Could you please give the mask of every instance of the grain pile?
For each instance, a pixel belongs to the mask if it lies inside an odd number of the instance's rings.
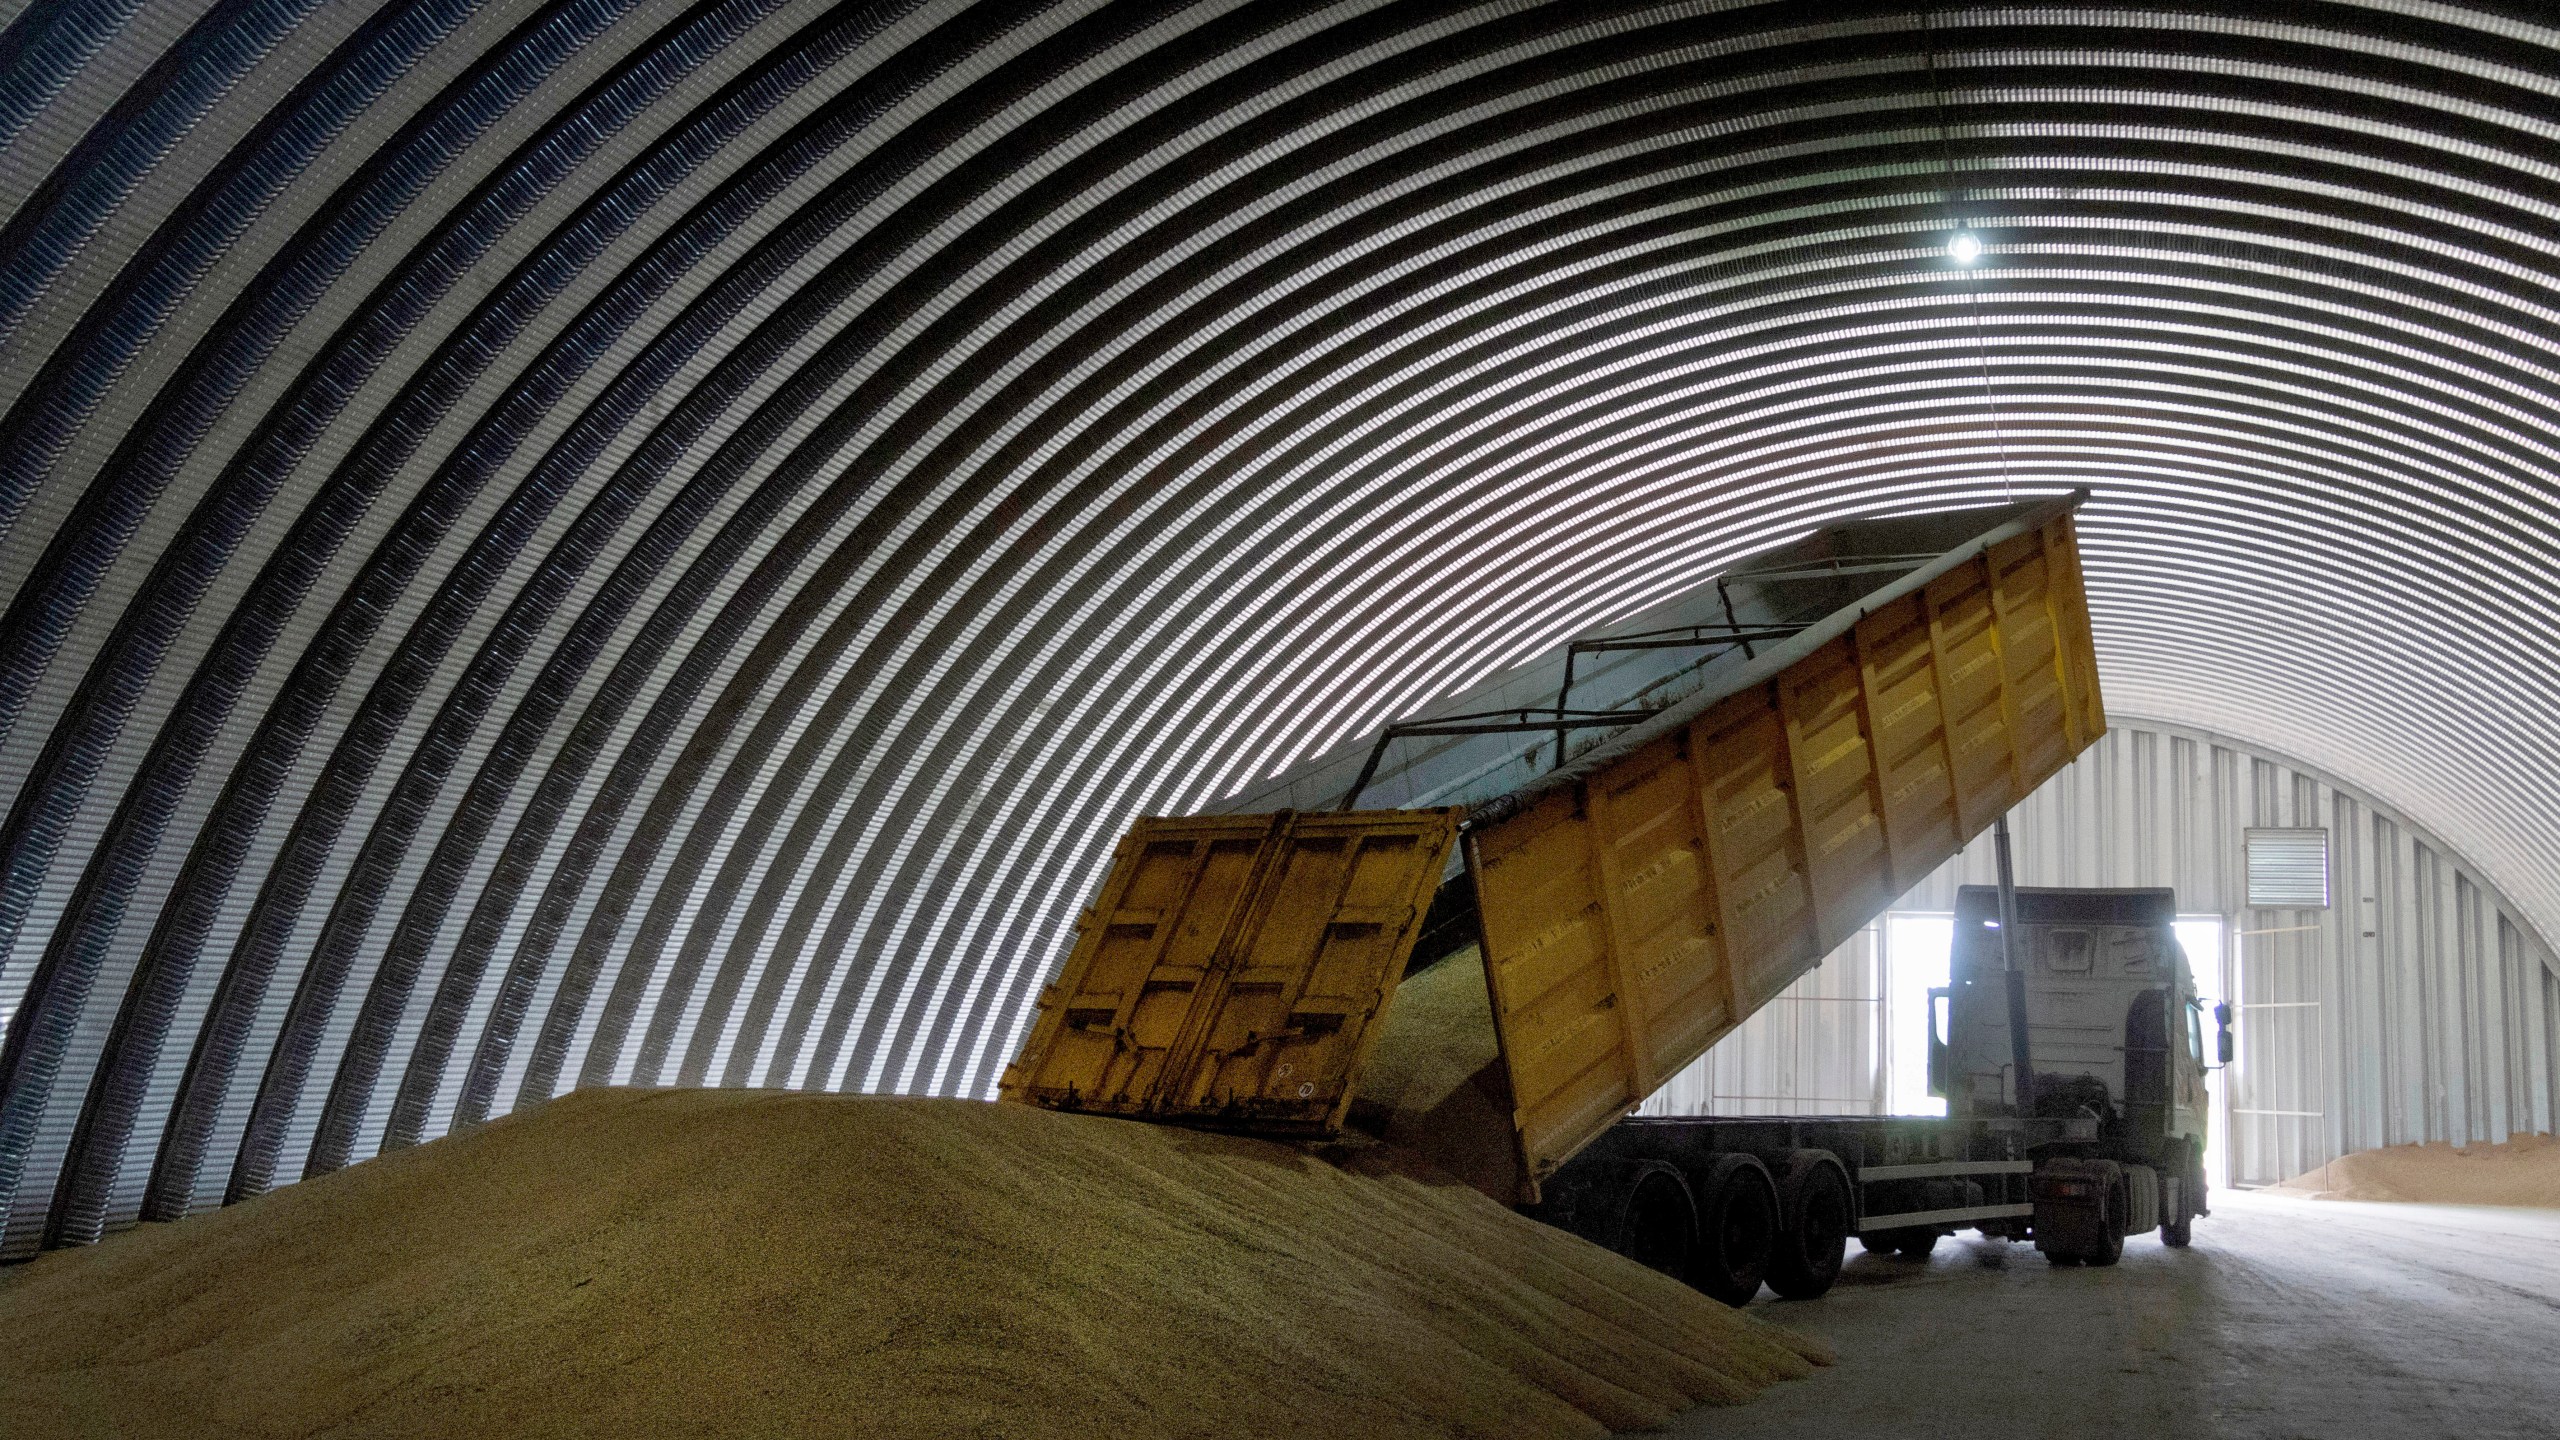
[[[2560,1207],[2560,1139],[2548,1134],[2516,1134],[2504,1143],[2456,1147],[2443,1142],[2398,1146],[2350,1154],[2273,1187],[2274,1192],[2344,1200],[2544,1207]]]
[[[1470,946],[1402,980],[1388,1008],[1377,1043],[1357,1078],[1353,1114],[1354,1125],[1416,1154],[1499,1200],[1517,1196],[1520,1176],[1507,1075],[1502,1066],[1480,951]]]
[[[1463,1186],[1390,1164],[1384,1147],[1339,1146],[1320,1154],[1253,1140],[972,1102],[709,1091],[593,1091],[176,1225],[150,1226],[0,1274],[0,1339],[9,1435],[202,1435],[1561,1436],[1647,1426],[1692,1403],[1737,1401],[1807,1369],[1819,1346],[1719,1307],[1673,1281],[1510,1213]]]

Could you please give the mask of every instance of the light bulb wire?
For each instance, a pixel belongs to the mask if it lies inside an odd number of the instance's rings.
[[[1924,59],[1936,120],[1942,171],[1941,183],[1944,208],[1954,219],[1959,238],[1971,230],[1957,182],[1946,98],[1940,73],[1930,10],[1923,8],[1917,14],[1924,47]],[[1969,316],[1986,416],[1999,466],[2005,500],[2014,500],[2010,458],[1990,364],[1982,310],[1980,274],[1970,262],[1959,262],[1965,276]]]

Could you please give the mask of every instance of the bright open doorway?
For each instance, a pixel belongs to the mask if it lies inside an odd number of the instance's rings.
[[[2223,983],[2225,922],[2219,915],[2182,916],[2173,923],[2177,939],[2186,954],[2199,998],[2205,1003],[2203,1031],[2208,1049],[2207,1064],[2208,1120],[2204,1172],[2208,1187],[2228,1187],[2228,1149],[2226,1141],[2229,1119],[2225,1074],[2213,1057],[2214,1034],[2213,1007],[2226,997]]]
[[[1884,1021],[1889,1113],[1911,1115],[1945,1115],[1945,1100],[1928,1092],[1928,1045],[1932,1021],[1929,989],[1949,984],[1953,916],[1945,913],[1895,912],[1888,914],[1885,930],[1887,988]]]

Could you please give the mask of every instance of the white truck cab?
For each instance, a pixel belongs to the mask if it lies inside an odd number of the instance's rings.
[[[1950,1117],[2076,1119],[2094,1122],[2095,1139],[2038,1167],[2036,1235],[2039,1248],[2061,1261],[2111,1262],[2125,1234],[2159,1228],[2170,1245],[2184,1245],[2190,1219],[2206,1212],[2202,1160],[2209,1120],[2206,1074],[2229,1054],[2228,1008],[2206,1007],[2175,934],[2176,896],[2167,889],[2016,889],[2011,933],[2004,935],[1998,889],[1966,886],[1959,894],[1944,1015],[1932,1006],[1932,1088],[1947,1098]]]

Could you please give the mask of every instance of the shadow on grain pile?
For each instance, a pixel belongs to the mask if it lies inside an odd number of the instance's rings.
[[[1757,1322],[1369,1146],[1315,1153],[1247,1139],[963,1101],[628,1089],[588,1093],[175,1225],[149,1226],[0,1275],[8,1433],[166,1435],[1448,1436],[1547,1437],[1644,1427],[1696,1402],[1738,1402],[1820,1358],[1819,1344]]]

